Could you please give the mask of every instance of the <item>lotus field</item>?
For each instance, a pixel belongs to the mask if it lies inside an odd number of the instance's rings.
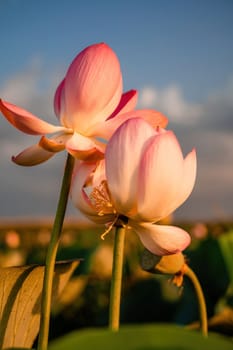
[[[178,222],[174,213],[192,194],[198,171],[198,155],[194,146],[185,155],[174,131],[169,126],[169,118],[155,109],[137,109],[138,89],[124,91],[121,67],[117,54],[105,43],[97,43],[84,48],[72,61],[54,94],[54,125],[22,108],[0,98],[0,111],[4,119],[28,139],[37,137],[37,141],[11,157],[16,166],[32,167],[47,162],[59,152],[63,152],[66,156],[61,185],[57,190],[58,199],[53,218],[1,219],[0,224],[0,306],[0,349],[35,349],[39,350],[56,349],[124,349],[128,350],[163,349],[233,349],[233,222]],[[71,218],[66,213],[68,202],[75,209],[76,215]]]

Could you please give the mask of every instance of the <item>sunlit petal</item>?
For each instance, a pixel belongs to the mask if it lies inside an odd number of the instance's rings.
[[[106,145],[96,140],[95,141],[89,138],[77,133],[74,133],[66,143],[66,148],[68,152],[76,158],[80,160],[88,160],[90,161],[102,159],[104,156],[104,152]]]
[[[96,220],[91,220],[88,215],[83,214],[80,210],[76,209],[75,214],[75,218],[74,216],[75,223],[77,226],[77,227],[86,229],[93,228],[103,228],[103,224],[95,221]]]
[[[114,118],[116,115],[126,113],[135,109],[137,102],[138,97],[138,93],[137,90],[131,90],[122,94],[121,99],[117,107],[114,112],[110,115],[108,119]]]
[[[50,152],[59,152],[64,150],[66,145],[66,143],[72,136],[73,135],[67,133],[65,134],[57,135],[51,138],[48,138],[44,136],[42,136],[39,142],[39,145],[44,149]]]
[[[62,114],[63,116],[65,106],[64,105],[64,87],[65,79],[63,79],[57,88],[54,97],[54,110],[57,117],[61,122],[62,120]]]
[[[40,164],[46,161],[52,157],[55,153],[53,152],[49,152],[45,150],[37,144],[36,145],[32,145],[32,146],[27,148],[16,156],[12,156],[12,161],[17,164],[23,166],[32,166]]]
[[[107,145],[105,157],[106,159],[106,173],[108,184],[116,209],[121,213],[127,215],[132,214],[132,211],[136,210],[136,206],[138,191],[137,185],[138,183],[138,167],[145,141],[154,134],[154,129],[146,122],[139,118],[135,118],[127,121],[117,129]]]
[[[190,195],[193,189],[195,183],[196,177],[197,160],[196,159],[196,151],[192,150],[186,157],[184,160],[183,171],[182,180],[180,181],[180,185],[175,198],[174,201],[172,201],[168,207],[168,212],[172,212],[184,203],[184,202]]]
[[[166,117],[161,113],[157,111],[153,110],[134,110],[136,111],[131,111],[127,113],[121,114],[104,122],[98,124],[93,127],[92,135],[94,136],[97,135],[102,138],[106,140],[110,140],[109,139],[117,128],[126,121],[130,119],[137,118],[141,118],[148,122],[152,127],[156,129],[158,127],[165,128],[168,122],[167,117]]]
[[[2,113],[11,124],[16,128],[21,131],[28,134],[35,135],[39,135],[61,131],[66,129],[61,126],[56,126],[46,122],[27,111],[21,108],[0,99],[0,109]]]
[[[140,239],[143,244],[148,250],[154,254],[159,256],[178,253],[182,251],[189,245],[191,240],[189,234],[185,231],[179,227],[162,225],[157,225],[149,223],[145,223],[137,224],[136,222],[130,221],[129,224],[138,235]]]
[[[84,133],[88,127],[106,119],[115,109],[119,103],[122,93],[122,78],[119,61],[116,55],[112,49],[104,43],[100,43],[88,47],[78,54],[78,55],[71,64],[66,75],[65,84],[66,123],[70,127],[79,132]]]
[[[178,142],[172,131],[166,131],[168,132],[163,132],[151,138],[148,142],[144,150],[140,165],[138,185],[138,214],[141,220],[154,222],[170,214],[169,210],[171,203],[175,201],[182,182],[183,170],[183,156]]]

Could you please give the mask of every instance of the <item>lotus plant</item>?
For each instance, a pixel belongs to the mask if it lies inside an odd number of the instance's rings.
[[[127,228],[134,229],[144,246],[152,253],[158,256],[165,256],[182,252],[190,243],[189,233],[178,227],[157,223],[169,215],[187,199],[192,191],[196,176],[196,153],[193,149],[184,159],[178,140],[172,131],[166,130],[167,118],[160,112],[153,110],[136,110],[137,90],[131,90],[124,93],[120,63],[114,51],[104,42],[87,47],[77,55],[69,67],[65,76],[57,88],[54,97],[54,110],[59,123],[55,125],[45,121],[27,111],[4,100],[0,100],[0,110],[7,120],[17,129],[29,135],[40,136],[39,142],[24,150],[12,159],[16,164],[27,166],[37,165],[46,161],[58,152],[65,150],[68,152],[61,189],[49,245],[46,256],[42,296],[40,328],[38,342],[38,350],[47,350],[54,268],[69,194],[80,213],[93,222],[107,226],[102,238],[115,226],[115,234],[110,302],[110,312],[109,325],[112,330],[119,330],[120,297],[123,260],[124,236]]]
[[[190,243],[190,237],[188,233],[179,227],[155,224],[155,223],[168,216],[188,198],[194,186],[196,175],[196,153],[193,149],[184,159],[178,140],[172,131],[167,131],[159,127],[155,129],[141,118],[134,118],[123,123],[112,136],[106,148],[105,160],[96,164],[92,162],[78,164],[73,176],[71,194],[74,205],[91,220],[111,226],[115,224],[130,227],[135,231],[146,248],[153,253],[160,256],[179,252],[184,250]]]
[[[74,157],[83,160],[95,160],[103,158],[107,140],[111,137],[116,128],[129,118],[143,115],[153,126],[159,125],[165,127],[167,123],[167,118],[159,112],[152,110],[136,111],[132,114],[137,101],[137,90],[131,90],[125,93],[122,92],[122,76],[119,61],[115,53],[109,46],[104,43],[100,43],[89,46],[77,55],[69,67],[64,79],[62,80],[57,89],[54,98],[54,109],[60,125],[53,125],[41,119],[27,111],[4,100],[0,100],[0,110],[9,122],[19,130],[27,134],[41,136],[40,142],[26,149],[12,159],[16,164],[27,166],[37,165],[49,159],[56,153],[65,149]],[[52,137],[44,136],[48,134]]]
[[[18,165],[29,166],[37,165],[46,161],[58,152],[65,150],[68,152],[61,189],[50,242],[46,256],[44,280],[43,285],[41,320],[38,344],[38,349],[43,350],[47,348],[53,277],[56,256],[69,194],[71,178],[75,159],[86,161],[97,161],[104,158],[104,154],[107,142],[117,128],[125,121],[131,118],[142,116],[155,127],[159,126],[165,127],[167,123],[167,118],[159,112],[152,110],[135,110],[137,99],[137,91],[133,89],[123,94],[123,85],[120,64],[115,52],[105,43],[98,43],[86,48],[76,56],[69,67],[65,76],[57,88],[54,97],[54,110],[58,120],[58,125],[51,124],[23,109],[4,100],[0,100],[0,111],[15,128],[29,135],[40,136],[39,142],[27,148],[11,159]]]

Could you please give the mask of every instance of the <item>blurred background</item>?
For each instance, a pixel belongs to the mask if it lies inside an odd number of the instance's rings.
[[[117,54],[121,63],[125,91],[133,88],[139,91],[138,108],[153,108],[164,112],[169,118],[168,128],[173,129],[178,137],[185,155],[195,146],[198,158],[198,174],[195,188],[189,199],[168,220],[179,224],[191,233],[192,243],[185,253],[187,260],[200,279],[206,298],[209,318],[214,317],[212,329],[218,332],[233,336],[232,312],[233,298],[232,284],[233,280],[233,226],[232,222],[233,182],[233,18],[233,2],[229,0],[143,0],[125,1],[33,0],[0,0],[0,97],[15,104],[52,123],[56,121],[53,109],[53,98],[56,88],[76,54],[88,45],[99,42],[106,42]],[[52,221],[56,208],[64,166],[65,154],[58,154],[49,161],[36,167],[23,168],[12,163],[10,158],[26,147],[36,142],[36,138],[20,133],[1,118],[0,123],[0,263],[2,267],[44,262],[46,249],[50,236]],[[109,234],[103,243],[100,238],[103,229],[86,229],[77,225],[74,209],[69,204],[58,259],[84,258],[60,301],[53,310],[51,338],[73,329],[107,324],[111,269],[113,235]],[[128,232],[126,241],[121,322],[174,322],[180,324],[192,324],[199,318],[193,288],[185,278],[182,290],[169,283],[169,277],[149,274],[140,268],[140,260],[143,249],[134,232]]]
[[[138,108],[153,108],[164,112],[169,118],[169,127],[176,132],[185,155],[195,146],[198,157],[198,174],[195,188],[190,198],[175,214],[176,218],[197,220],[218,219],[224,220],[232,218],[233,180],[233,54],[232,38],[233,30],[233,2],[229,0],[180,0],[110,1],[43,0],[39,2],[31,0],[0,0],[0,40],[1,44],[0,85],[0,97],[20,106],[46,120],[56,123],[56,118],[53,111],[53,95],[58,84],[64,76],[69,65],[78,52],[90,44],[104,41],[116,52],[121,63],[125,91],[135,87],[139,92]],[[38,140],[15,130],[2,117],[0,131],[0,195],[2,199],[0,203],[0,217],[13,216],[53,216],[63,169],[64,154],[59,154],[48,162],[39,166],[25,169],[11,163],[10,157]],[[72,215],[76,213],[70,208],[68,214]]]
[[[96,327],[108,326],[109,301],[112,267],[112,260],[114,232],[109,233],[103,242],[100,238],[103,228],[93,229],[80,228],[76,223],[66,221],[63,231],[57,257],[58,261],[81,259],[80,263],[65,288],[61,296],[52,307],[50,339],[56,338],[75,330]],[[178,287],[172,283],[174,276],[150,273],[142,269],[142,260],[144,249],[134,232],[127,230],[126,234],[122,288],[121,311],[121,324],[170,323],[189,327],[194,330],[199,328],[199,317],[197,299],[192,284],[188,278],[184,276],[182,287]],[[192,239],[192,243],[184,252],[186,262],[196,274],[202,287],[207,307],[209,330],[231,339],[233,335],[233,266],[232,262],[233,250],[233,225],[229,223],[211,223],[206,224],[198,222],[196,224],[180,223],[183,228],[190,232]],[[42,220],[17,224],[1,224],[0,231],[0,270],[10,266],[16,266],[32,264],[44,264],[47,247],[51,233],[51,223]],[[165,224],[171,223],[169,217]]]

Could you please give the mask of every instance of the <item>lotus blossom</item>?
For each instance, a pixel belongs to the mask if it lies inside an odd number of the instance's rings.
[[[55,153],[66,149],[70,154],[79,159],[84,160],[95,160],[103,158],[107,141],[119,125],[130,118],[143,115],[145,119],[154,126],[160,125],[161,127],[165,127],[167,123],[167,118],[160,113],[152,110],[136,111],[132,114],[137,101],[137,91],[132,90],[122,94],[122,76],[119,61],[113,50],[107,45],[103,43],[99,43],[88,47],[78,54],[71,64],[64,78],[57,88],[54,99],[54,109],[60,125],[53,125],[41,119],[27,111],[6,101],[0,100],[0,110],[9,122],[19,130],[27,134],[34,135],[41,135],[40,142],[26,149],[11,160],[20,165],[30,166],[39,164],[51,158]],[[51,134],[50,139],[44,135]]]
[[[178,253],[184,250],[190,243],[190,235],[179,227],[158,224],[157,222],[168,216],[188,198],[194,186],[196,175],[196,153],[193,149],[184,159],[178,140],[172,131],[167,131],[161,128],[155,129],[141,118],[135,118],[125,122],[118,128],[109,141],[106,148],[105,159],[96,164],[92,162],[82,162],[78,164],[73,177],[71,195],[74,205],[92,221],[112,226],[121,224],[131,228],[137,233],[144,246],[150,251],[158,256]]]

